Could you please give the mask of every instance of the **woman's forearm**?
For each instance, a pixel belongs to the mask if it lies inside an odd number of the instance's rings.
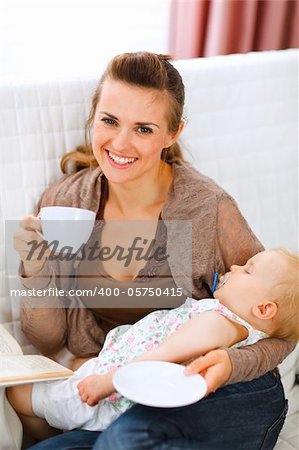
[[[231,384],[244,381],[249,381],[260,376],[273,369],[279,364],[292,352],[296,345],[297,344],[274,338],[269,338],[267,339],[262,339],[253,345],[240,348],[239,349],[231,348],[226,349],[231,360],[233,370],[229,379],[226,384]]]
[[[55,353],[65,346],[67,329],[66,318],[66,312],[63,303],[58,295],[52,295],[57,291],[54,273],[45,265],[41,272],[36,277],[21,277],[22,286],[27,292],[27,296],[22,296],[21,310],[20,313],[22,330],[34,346],[44,355],[50,355]]]
[[[67,328],[66,321],[66,313],[64,308],[45,308],[30,306],[26,304],[26,300],[24,300],[21,309],[21,327],[23,332],[33,345],[44,355],[51,355],[62,349],[66,342],[66,332]]]

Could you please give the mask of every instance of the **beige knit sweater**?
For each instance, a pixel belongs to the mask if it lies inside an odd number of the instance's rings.
[[[175,283],[182,288],[186,294],[198,299],[210,296],[213,276],[216,271],[224,272],[233,264],[244,264],[250,257],[264,248],[254,235],[239,210],[235,202],[228,194],[209,178],[199,173],[187,164],[177,162],[172,164],[173,172],[173,181],[161,213],[163,221],[192,221],[192,277],[177,277],[178,269],[177,264],[184,264],[183,256],[184,252],[177,253],[177,248],[184,244],[184,236],[179,236],[177,232],[168,229],[167,248],[169,255],[176,255],[168,260]],[[67,299],[67,308],[65,298],[55,297],[33,298],[28,296],[22,299],[21,316],[22,328],[29,339],[43,354],[53,354],[66,345],[72,353],[79,356],[96,354],[102,347],[105,335],[92,309],[83,308],[79,298]],[[44,194],[37,208],[53,205],[78,207],[98,211],[101,195],[103,176],[100,168],[82,170],[74,175],[66,175],[52,185]],[[294,345],[278,339],[270,338],[240,349],[227,349],[232,363],[233,370],[228,383],[251,380],[276,367],[293,349]],[[73,263],[64,264],[62,277],[60,263],[52,262],[46,264],[38,276],[31,278],[23,278],[23,283],[26,288],[41,288],[58,286],[67,290],[71,279],[69,275],[74,273]],[[126,323],[126,311],[122,323]]]

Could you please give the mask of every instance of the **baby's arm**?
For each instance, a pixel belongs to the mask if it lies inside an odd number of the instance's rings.
[[[134,361],[155,360],[159,360],[178,363],[183,363],[189,360],[204,354],[209,351],[221,347],[229,347],[246,338],[249,332],[241,325],[227,318],[220,314],[213,311],[209,311],[194,316],[174,333],[170,336],[155,349],[138,356]]]
[[[185,323],[182,327],[163,342],[155,349],[144,353],[133,359],[131,362],[157,360],[179,363],[182,363],[199,356],[213,349],[221,347],[228,347],[246,338],[248,333],[246,329],[241,325],[213,311],[209,311],[195,316]],[[78,384],[79,395],[82,401],[92,406],[98,403],[99,400],[112,394],[115,390],[112,383],[112,378],[115,370],[104,375],[95,375],[87,377]]]

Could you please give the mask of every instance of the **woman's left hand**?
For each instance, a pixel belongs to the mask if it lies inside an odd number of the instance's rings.
[[[190,375],[198,373],[204,377],[207,384],[207,395],[215,391],[220,387],[227,382],[230,377],[232,370],[232,366],[231,361],[227,352],[223,349],[218,349],[208,352],[207,354],[196,359],[185,367],[185,375]]]

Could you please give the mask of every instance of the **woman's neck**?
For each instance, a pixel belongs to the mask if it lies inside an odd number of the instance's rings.
[[[134,180],[130,183],[120,184],[108,182],[109,191],[107,203],[106,202],[104,217],[108,219],[117,220],[121,218],[129,220],[143,220],[155,218],[159,214],[166,199],[172,180],[172,167],[168,164],[164,163],[155,177],[151,177]]]

